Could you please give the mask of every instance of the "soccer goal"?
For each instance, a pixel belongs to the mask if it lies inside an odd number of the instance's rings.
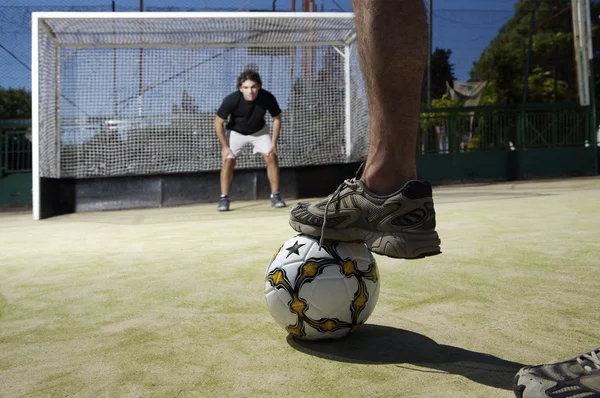
[[[40,180],[45,179],[85,179],[103,177],[189,173],[220,170],[220,147],[214,131],[214,118],[216,110],[226,95],[236,90],[236,78],[243,69],[252,68],[261,74],[263,87],[275,95],[283,111],[283,127],[279,142],[280,166],[287,167],[352,162],[367,154],[368,111],[363,81],[359,66],[353,13],[277,13],[273,12],[199,13],[109,13],[44,12],[32,14],[33,190],[34,219],[40,219],[40,198],[53,192],[40,192]],[[237,168],[262,168],[265,164],[260,156],[244,156],[239,159]]]

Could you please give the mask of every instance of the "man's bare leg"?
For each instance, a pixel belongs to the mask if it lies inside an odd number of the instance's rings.
[[[425,10],[423,0],[353,0],[361,65],[367,92],[370,114],[370,148],[362,179],[371,190],[378,194],[387,194],[397,191],[408,181],[416,178],[416,150],[421,97],[422,82],[427,52],[427,30]]]
[[[236,159],[229,158],[224,161],[222,169],[221,168],[220,179],[221,195],[226,195],[228,196],[230,192],[230,188],[232,183],[234,170],[236,163]]]
[[[223,165],[220,174],[220,178],[221,196],[219,202],[217,206],[217,210],[221,212],[224,211],[229,211],[230,201],[228,197],[233,177],[233,174],[236,162],[236,158],[226,158],[223,163]]]
[[[287,207],[281,196],[279,192],[280,180],[280,172],[278,164],[278,159],[276,153],[270,152],[272,153],[263,156],[265,161],[267,165],[267,176],[269,180],[271,189],[271,206],[278,208]]]
[[[267,175],[270,185],[271,193],[279,192],[279,169],[277,159],[277,155],[271,153],[267,155],[263,155],[267,168]]]
[[[416,146],[421,96],[421,87],[427,48],[426,20],[423,0],[353,0],[359,51],[369,105],[371,125],[369,154],[361,179],[345,180],[333,195],[315,204],[302,202],[295,205],[291,211],[290,224],[294,230],[311,236],[347,242],[362,241],[373,252],[391,257],[411,259],[440,254],[440,242],[437,231],[431,184],[416,180]]]

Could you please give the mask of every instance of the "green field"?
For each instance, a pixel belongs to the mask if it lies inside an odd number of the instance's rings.
[[[512,397],[512,377],[522,364],[558,361],[600,345],[598,286],[600,279],[600,177],[568,180],[443,187],[434,190],[443,255],[410,261],[377,257],[382,287],[377,308],[366,325],[344,340],[311,343],[293,341],[272,319],[264,303],[264,271],[274,251],[295,232],[287,225],[288,209],[271,209],[266,201],[232,202],[232,212],[217,214],[214,204],[172,208],[75,214],[34,222],[29,213],[0,213],[0,397],[44,396],[119,397],[263,397],[267,396],[320,397]]]

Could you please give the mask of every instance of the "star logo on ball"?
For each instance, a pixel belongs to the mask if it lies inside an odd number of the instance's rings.
[[[289,252],[286,258],[293,254],[300,255],[299,250],[301,247],[305,245],[306,244],[299,244],[298,241],[295,241],[293,245],[285,249]]]

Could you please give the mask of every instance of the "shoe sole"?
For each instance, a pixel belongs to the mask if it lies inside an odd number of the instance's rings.
[[[517,373],[513,379],[513,391],[516,398],[523,398],[526,391],[528,396],[533,396],[533,395],[542,397],[541,393],[545,398],[550,396],[542,392],[532,392],[527,386],[526,380],[529,375],[529,381],[533,376],[530,374],[528,375],[528,370],[532,368],[529,366],[520,369]],[[538,380],[535,384],[534,388],[540,387],[540,383]],[[553,382],[549,380],[546,380],[551,384]],[[523,382],[521,382],[521,378],[523,378]]]
[[[271,207],[276,208],[283,208],[287,206],[285,204],[281,205],[279,205],[271,204]]]
[[[519,384],[520,374],[518,373],[515,377],[513,381],[513,391],[516,397],[517,398],[522,398],[525,388],[525,386]]]
[[[364,242],[369,250],[374,253],[387,256],[392,258],[409,259],[418,259],[441,254],[440,245],[441,242],[436,231],[426,232],[418,232],[386,233],[355,228],[335,229],[325,228],[324,232],[327,239],[345,242]],[[322,232],[320,227],[317,227],[301,224],[295,221],[290,221],[290,224],[294,230],[315,237],[320,237]]]

